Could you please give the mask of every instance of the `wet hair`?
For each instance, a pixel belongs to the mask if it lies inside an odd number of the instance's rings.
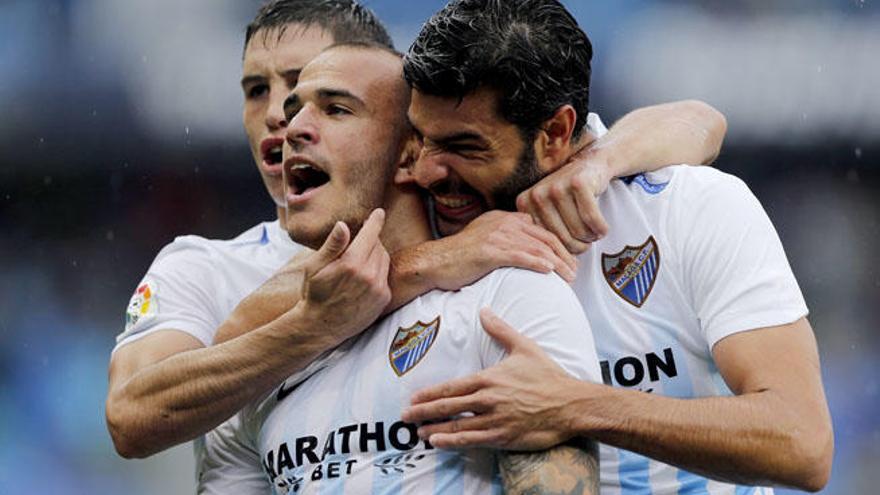
[[[261,7],[252,22],[247,26],[245,36],[245,49],[255,33],[262,30],[264,36],[268,36],[270,32],[274,33],[280,38],[290,24],[297,24],[305,27],[318,26],[332,35],[335,43],[354,42],[372,43],[384,46],[393,50],[393,42],[386,29],[373,12],[356,1],[350,0],[272,0]]]
[[[404,74],[408,83],[420,92],[434,96],[463,98],[480,87],[488,87],[498,94],[497,108],[503,118],[518,127],[527,142],[532,141],[542,123],[554,115],[560,107],[570,103],[577,113],[573,138],[579,137],[585,125],[589,103],[590,64],[592,56],[592,44],[571,15],[557,0],[454,0],[433,16],[423,27],[404,59]]]

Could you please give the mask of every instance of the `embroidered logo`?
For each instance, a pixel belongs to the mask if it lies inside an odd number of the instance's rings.
[[[602,268],[605,279],[615,293],[634,306],[641,307],[649,295],[654,285],[660,265],[660,253],[655,239],[651,235],[641,246],[627,246],[619,252],[614,254],[602,254]]]
[[[127,330],[134,326],[137,322],[146,317],[156,313],[158,304],[155,297],[155,282],[143,282],[136,290],[132,296],[126,311],[126,322],[125,329]]]
[[[392,341],[389,351],[389,361],[392,368],[398,376],[402,376],[418,364],[428,351],[435,340],[440,328],[440,315],[427,324],[420,321],[407,328],[400,327]]]

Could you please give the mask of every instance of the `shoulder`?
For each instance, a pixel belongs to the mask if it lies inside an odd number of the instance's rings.
[[[571,292],[571,288],[563,279],[554,272],[544,273],[513,267],[504,267],[493,271],[470,286],[475,290],[490,297],[499,292],[535,293],[545,295]]]
[[[236,252],[244,247],[268,243],[268,233],[271,222],[263,222],[252,227],[232,239],[212,239],[194,235],[178,236],[175,240],[164,247],[156,257],[155,264],[180,261],[191,262],[197,262],[201,260],[208,260],[221,255]]]

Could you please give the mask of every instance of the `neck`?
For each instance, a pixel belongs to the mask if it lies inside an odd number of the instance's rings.
[[[381,236],[381,241],[389,253],[393,253],[405,248],[431,240],[430,230],[421,197],[414,186],[400,186],[392,185],[386,194],[386,221]]]

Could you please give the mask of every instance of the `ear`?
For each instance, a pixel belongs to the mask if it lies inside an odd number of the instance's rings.
[[[535,141],[536,158],[541,169],[550,172],[562,165],[568,158],[572,150],[572,138],[577,118],[577,112],[572,106],[567,104],[559,108],[552,117],[544,122],[541,126]]]
[[[419,156],[421,150],[421,146],[418,140],[413,133],[404,142],[396,167],[394,178],[394,184],[399,185],[415,182],[414,169],[415,163]]]

